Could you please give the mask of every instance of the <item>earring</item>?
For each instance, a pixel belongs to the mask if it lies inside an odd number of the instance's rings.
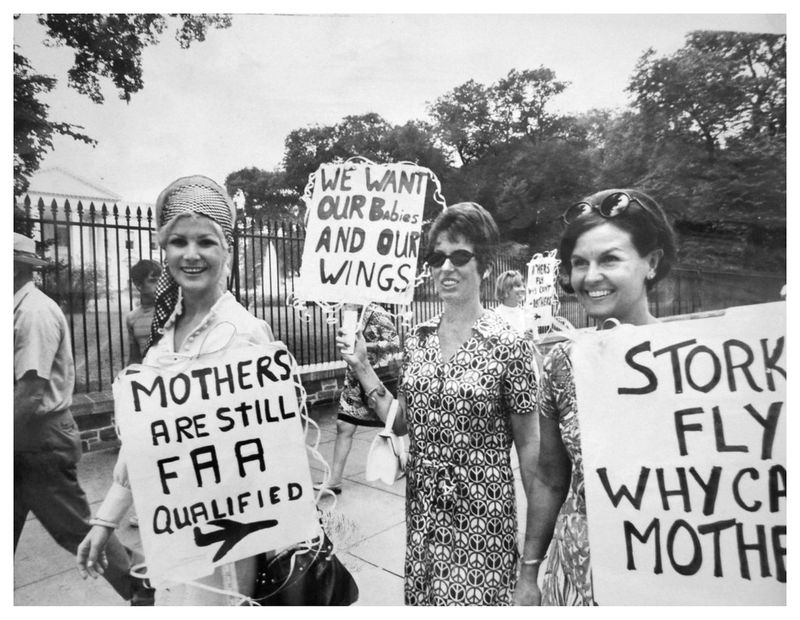
[[[655,277],[655,272],[651,270],[648,274],[647,277],[648,280],[653,280]]]

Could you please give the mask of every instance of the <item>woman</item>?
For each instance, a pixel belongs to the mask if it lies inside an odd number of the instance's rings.
[[[343,473],[357,426],[375,427],[384,425],[368,407],[362,387],[353,374],[352,370],[348,368],[343,381],[343,387],[340,397],[337,419],[337,434],[335,442],[330,478],[325,486],[336,495],[341,494]],[[370,303],[364,309],[360,320],[361,332],[365,340],[368,360],[373,367],[384,364],[399,348],[399,339],[393,322],[388,313],[378,304]]]
[[[499,276],[496,283],[496,297],[501,303],[493,310],[520,334],[525,335],[525,321],[523,309],[521,305],[525,296],[525,286],[522,275],[517,270],[509,270]]]
[[[580,439],[569,343],[558,343],[545,359],[540,398],[540,452],[531,501],[538,517],[526,534],[521,571],[514,601],[521,604],[566,605],[593,605],[593,599]],[[592,195],[569,208],[564,215],[566,226],[560,244],[562,287],[574,294],[589,315],[599,321],[601,327],[623,323],[643,325],[659,321],[649,311],[647,292],[667,275],[675,258],[674,234],[661,208],[652,198],[637,190],[605,190]],[[541,591],[537,585],[538,572],[547,550],[547,566]]]
[[[509,459],[512,441],[516,444],[525,488],[530,489],[537,445],[535,408],[537,383],[530,347],[503,321],[480,304],[480,289],[500,236],[492,217],[476,203],[460,203],[443,210],[430,230],[427,259],[435,286],[444,305],[444,312],[417,326],[406,339],[396,401],[384,387],[367,361],[363,336],[357,338],[353,354],[346,353],[347,342],[341,329],[337,343],[379,417],[385,421],[391,408],[396,414],[393,431],[410,437],[406,498],[405,603],[411,605],[509,605],[515,582],[518,555],[514,477]]]
[[[194,355],[230,347],[265,344],[274,341],[268,324],[253,316],[239,304],[225,286],[232,254],[232,238],[235,210],[225,191],[212,180],[202,176],[191,176],[177,179],[159,195],[156,204],[159,242],[165,253],[164,269],[156,291],[155,308],[149,345],[142,363],[146,365],[156,365],[173,354]],[[93,526],[78,549],[78,566],[82,576],[94,576],[102,567],[102,553],[109,536],[132,504],[123,444],[114,472],[114,480],[103,504],[92,521]],[[218,590],[235,590],[245,596],[252,593],[256,577],[255,556],[217,568],[213,574],[195,581]],[[157,604],[181,604],[204,605],[227,604],[241,599],[187,584],[179,584],[156,594]]]

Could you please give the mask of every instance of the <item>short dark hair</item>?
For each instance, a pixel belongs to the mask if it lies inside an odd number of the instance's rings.
[[[147,277],[154,273],[160,276],[161,272],[161,265],[155,261],[147,259],[142,259],[130,268],[130,279],[136,287],[141,286]]]
[[[474,248],[479,273],[483,275],[492,262],[499,244],[499,232],[495,221],[486,209],[474,202],[462,202],[450,206],[443,210],[434,221],[429,232],[426,255],[433,251],[439,237],[444,234],[448,240],[455,241],[458,236],[472,244]]]
[[[571,257],[578,239],[584,233],[607,222],[630,234],[633,245],[641,257],[659,248],[663,253],[656,269],[654,278],[645,280],[647,291],[667,275],[676,259],[676,251],[675,234],[661,206],[651,197],[640,190],[632,189],[608,189],[596,193],[581,200],[592,205],[599,205],[610,194],[621,191],[645,205],[647,209],[641,207],[634,202],[633,207],[612,218],[605,218],[595,210],[574,219],[565,228],[561,237],[559,252],[561,262],[560,267],[560,284],[567,293],[575,293],[570,283],[571,267]]]

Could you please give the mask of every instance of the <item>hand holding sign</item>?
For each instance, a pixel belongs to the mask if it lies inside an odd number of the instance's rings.
[[[120,376],[114,384],[115,407],[125,444],[128,472],[138,515],[149,578],[156,584],[167,581],[188,581],[211,573],[216,566],[314,537],[319,528],[311,485],[310,472],[296,394],[291,357],[282,343],[228,349],[221,355],[203,356],[173,368],[142,367],[139,373]]]

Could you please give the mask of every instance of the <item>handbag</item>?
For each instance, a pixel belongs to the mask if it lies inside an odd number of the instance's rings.
[[[306,547],[287,549],[269,560],[263,553],[258,556],[258,573],[255,590],[252,598],[261,605],[272,606],[347,606],[358,600],[359,590],[351,574],[333,552],[333,544],[324,532],[319,543]]]
[[[365,477],[367,481],[382,480],[386,485],[391,485],[404,474],[408,456],[408,450],[404,436],[398,436],[392,430],[398,407],[398,401],[394,398],[388,412],[384,429],[375,436],[371,445],[367,456]]]

